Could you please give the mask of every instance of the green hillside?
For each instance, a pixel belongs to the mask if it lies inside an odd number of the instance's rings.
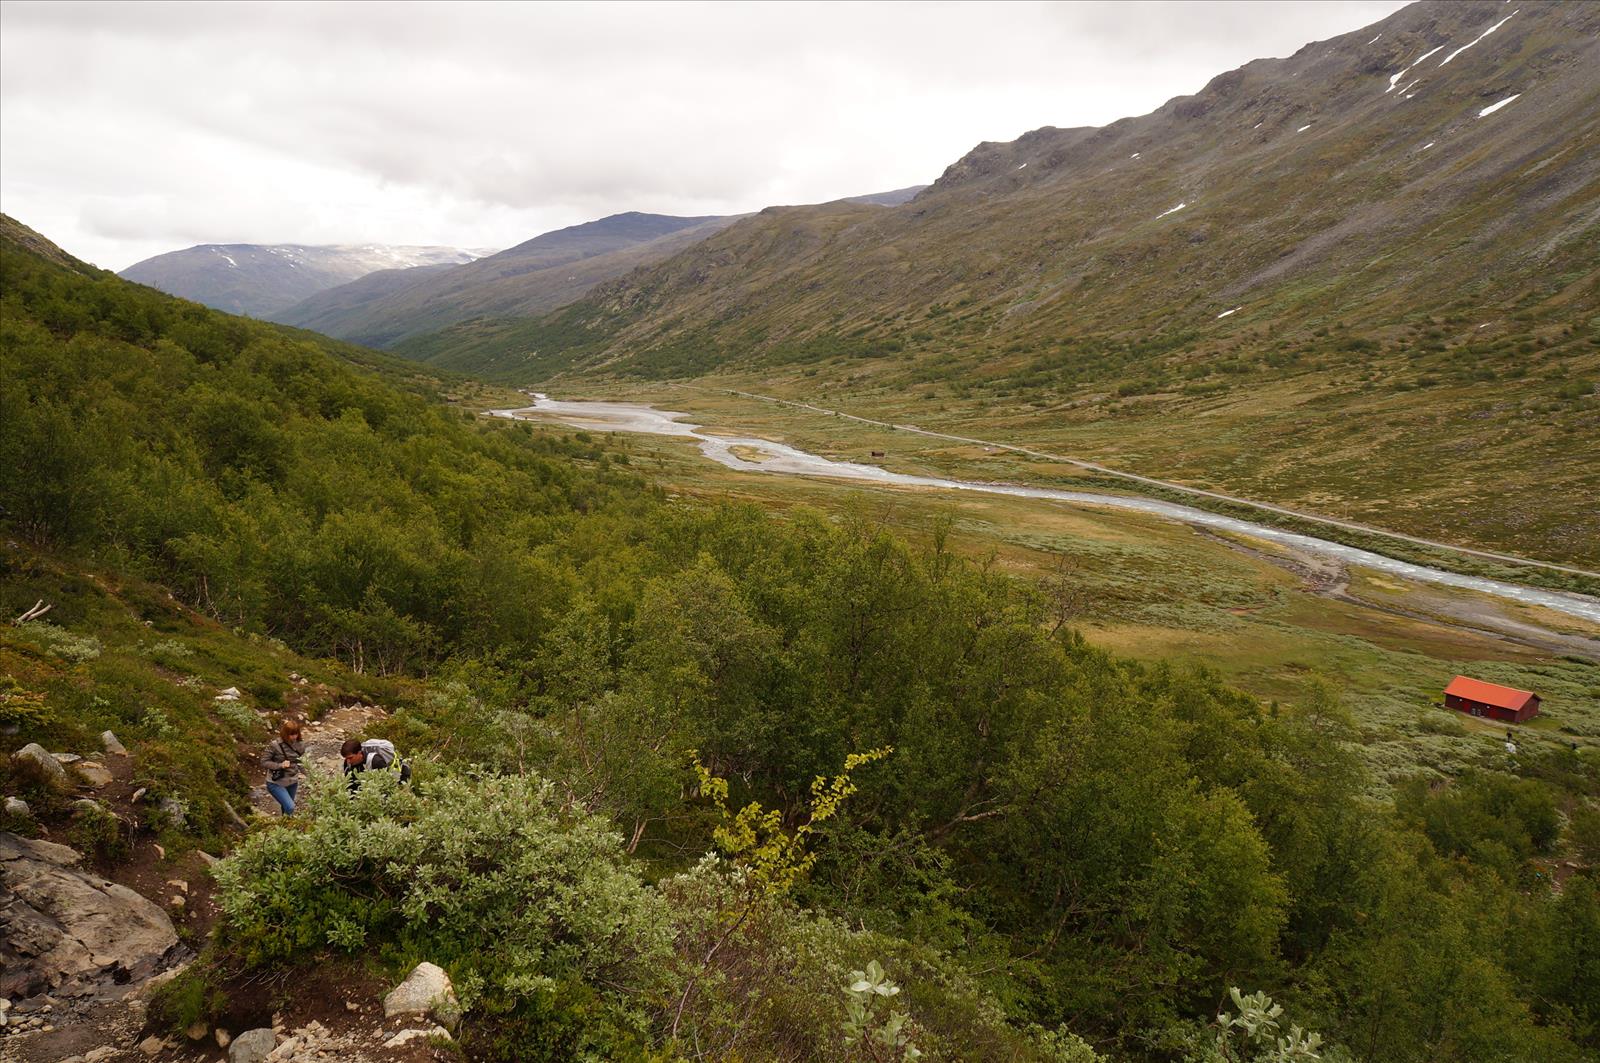
[[[1268,1033],[1213,1020],[1234,987],[1271,992],[1289,1022],[1321,1032],[1323,1059],[1572,1062],[1600,1049],[1600,891],[1594,883],[1600,773],[1594,750],[1539,743],[1514,765],[1406,784],[1377,801],[1336,688],[1318,684],[1296,704],[1262,704],[1208,671],[1120,660],[1057,622],[1041,589],[951,552],[942,533],[907,541],[868,521],[668,499],[613,444],[464,414],[356,349],[175,300],[85,266],[7,218],[0,236],[1,605],[10,619],[44,599],[51,614],[0,629],[0,748],[80,749],[109,727],[129,746],[128,804],[92,812],[0,757],[0,789],[36,810],[3,826],[91,849],[104,875],[125,876],[129,850],[176,862],[197,844],[229,851],[215,871],[216,924],[187,924],[203,956],[156,1001],[153,1031],[224,1013],[261,986],[365,966],[389,981],[425,958],[450,971],[464,1007],[458,1050],[473,1059],[1209,1061],[1277,1057]],[[384,732],[415,761],[413,786],[373,777],[353,799],[335,782],[312,783],[294,820],[235,823],[277,712],[323,713],[342,691],[388,703]],[[167,797],[186,815],[133,813]],[[242,703],[211,698],[225,684],[243,689]],[[323,691],[308,699],[289,670]]]
[[[402,354],[523,384],[706,378],[882,419],[1075,454],[1121,468],[1463,544],[1591,565],[1600,559],[1600,397],[1600,230],[1594,222],[1600,195],[1600,8],[1584,4],[1417,3],[1366,29],[1217,76],[1201,93],[1099,129],[1040,129],[1008,144],[980,144],[910,204],[878,211],[847,207],[767,209],[656,267],[599,289],[572,307],[536,321],[482,319],[408,342]]]
[[[677,217],[633,212],[546,233],[504,251],[454,268],[393,271],[371,275],[317,294],[272,314],[271,319],[370,345],[385,346],[465,320],[486,316],[525,316],[543,313],[574,301],[597,284],[667,258],[733,223],[732,217]]]

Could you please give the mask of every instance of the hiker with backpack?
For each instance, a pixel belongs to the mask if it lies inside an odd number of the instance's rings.
[[[301,763],[305,750],[300,721],[286,718],[281,724],[278,736],[267,746],[261,757],[261,763],[269,772],[266,788],[280,806],[283,815],[290,816],[295,810],[298,787],[303,776]]]
[[[341,752],[344,762],[343,772],[352,793],[360,787],[360,773],[370,770],[398,769],[401,784],[408,782],[411,774],[410,765],[399,758],[392,743],[384,739],[371,739],[363,740],[349,738],[341,745]]]

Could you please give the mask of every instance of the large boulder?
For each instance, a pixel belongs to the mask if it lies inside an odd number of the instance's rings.
[[[37,743],[29,743],[11,755],[13,762],[19,770],[58,790],[68,791],[74,788],[61,762]]]
[[[272,1053],[276,1043],[276,1033],[269,1026],[246,1031],[233,1038],[228,1048],[228,1063],[260,1063]]]
[[[147,978],[178,943],[172,923],[160,907],[131,890],[81,869],[81,855],[69,847],[0,832],[0,995],[15,997],[47,992],[68,995],[86,992],[106,983],[125,983]]]
[[[384,997],[384,1009],[386,1018],[409,1015],[432,1015],[449,1027],[454,1027],[460,1019],[460,1006],[447,973],[433,963],[423,962],[416,966],[402,983]]]

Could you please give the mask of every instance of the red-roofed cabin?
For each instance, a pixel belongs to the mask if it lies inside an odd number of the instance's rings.
[[[1515,723],[1523,722],[1538,713],[1541,698],[1533,693],[1457,675],[1444,690],[1445,703],[1447,707],[1477,716]]]

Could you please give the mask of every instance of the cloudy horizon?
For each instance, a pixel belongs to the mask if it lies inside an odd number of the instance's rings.
[[[1147,112],[1254,58],[1289,55],[1306,43],[1358,29],[1405,6],[1398,0],[1299,3],[829,4],[252,4],[3,3],[0,15],[0,208],[83,258],[116,270],[152,255],[202,243],[423,244],[500,249],[553,229],[628,210],[685,215],[740,213],[779,203],[817,202],[929,182],[980,141],[1007,141],[1040,126],[1096,125]]]

